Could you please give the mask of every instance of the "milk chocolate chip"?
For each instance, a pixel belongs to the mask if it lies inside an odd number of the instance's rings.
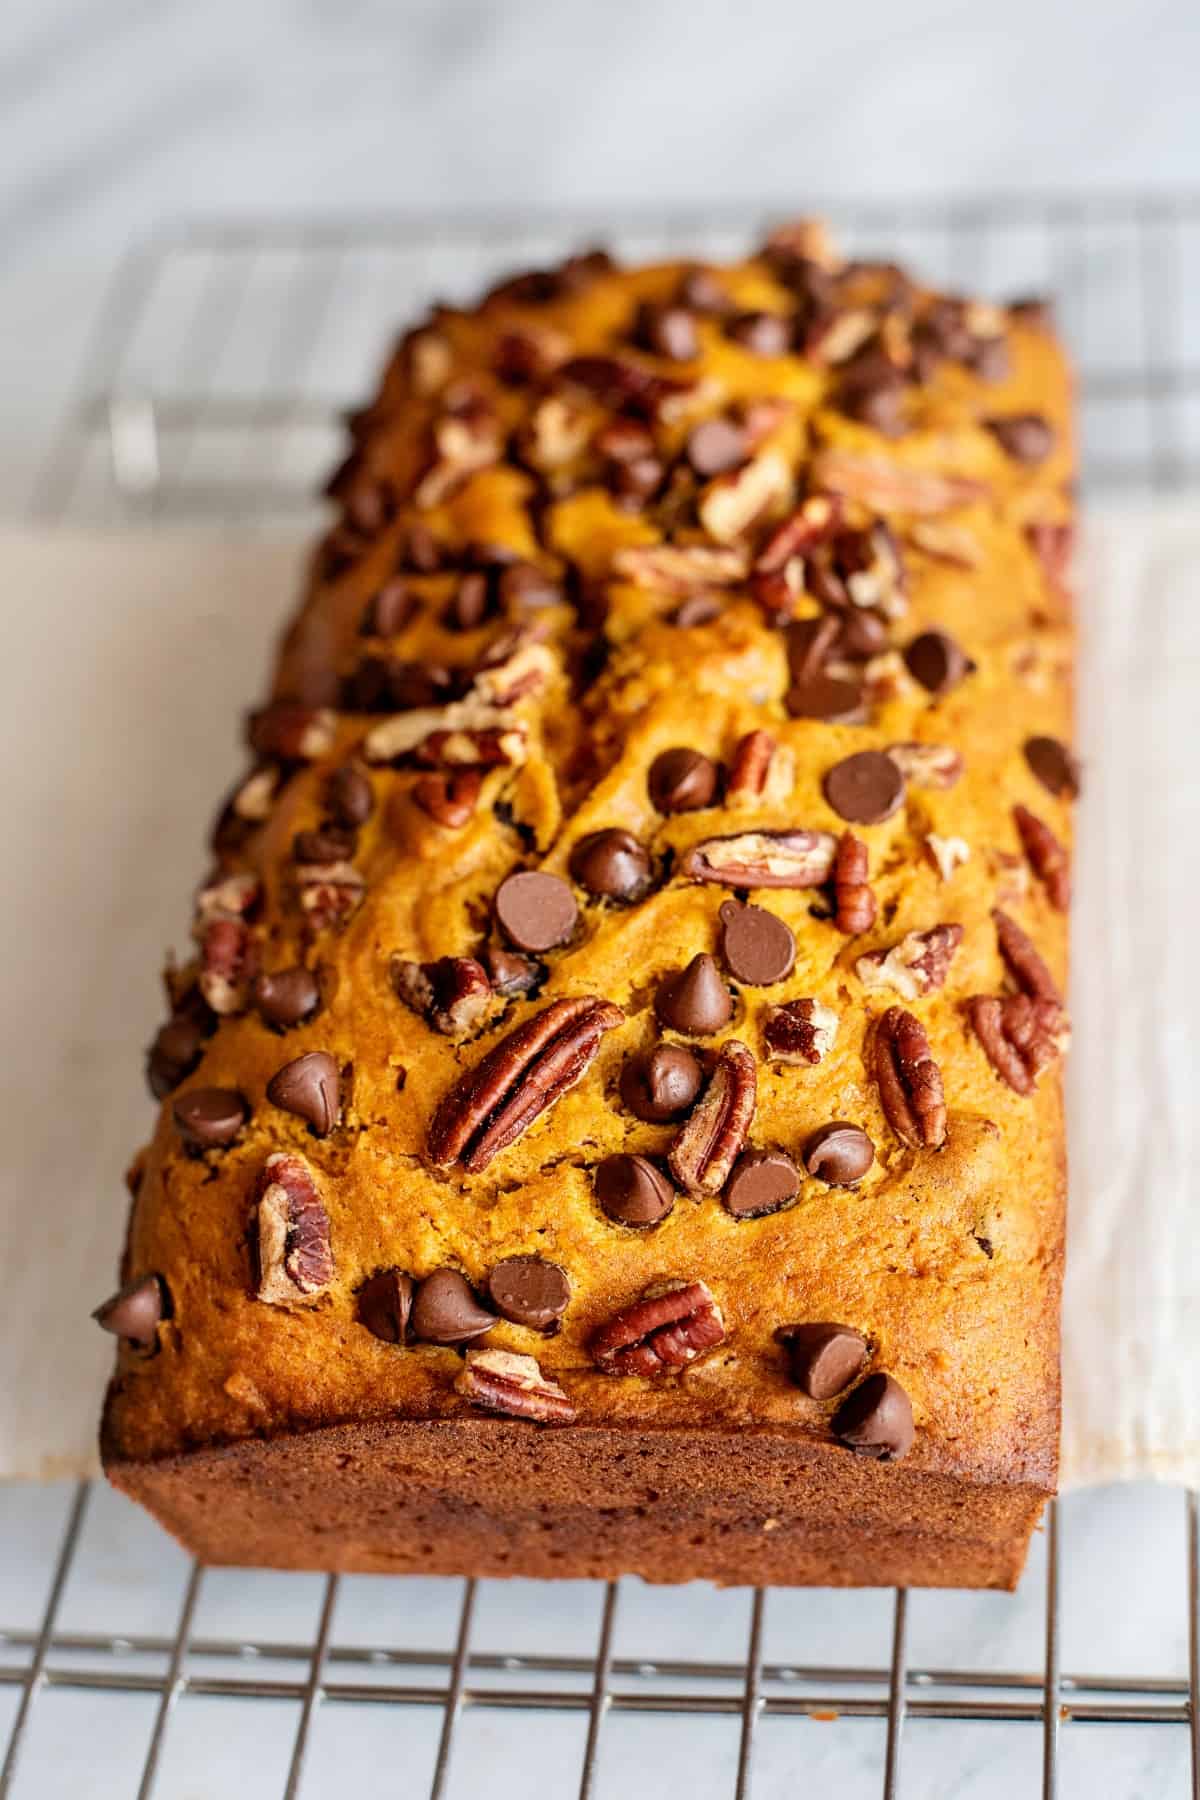
[[[651,876],[650,857],[643,845],[628,831],[618,828],[610,828],[585,835],[572,849],[569,864],[571,876],[591,895],[627,903],[637,900],[649,887]]]
[[[370,818],[374,805],[374,795],[370,781],[364,771],[351,762],[337,769],[330,777],[327,790],[328,802],[339,825],[352,831],[362,826]]]
[[[256,978],[252,991],[253,1002],[265,1023],[283,1029],[294,1027],[315,1013],[320,1003],[320,991],[316,976],[306,968],[297,966],[271,974],[263,973]]]
[[[616,1154],[605,1158],[595,1169],[593,1181],[595,1195],[600,1208],[611,1221],[631,1227],[640,1228],[657,1224],[671,1212],[675,1202],[675,1192],[667,1178],[645,1157],[628,1154]]]
[[[326,1137],[338,1122],[340,1105],[338,1064],[327,1052],[315,1051],[301,1055],[279,1069],[267,1086],[267,1097],[273,1104],[305,1121],[319,1137]]]
[[[236,1090],[212,1087],[190,1089],[176,1098],[172,1108],[174,1124],[188,1149],[197,1152],[227,1147],[234,1142],[248,1117],[249,1108],[242,1094]]]
[[[843,1401],[833,1419],[833,1432],[846,1446],[859,1455],[882,1461],[892,1461],[902,1458],[911,1446],[915,1433],[911,1403],[905,1391],[893,1377],[881,1372],[870,1376]]]
[[[568,1279],[562,1267],[533,1255],[506,1258],[491,1270],[487,1284],[489,1296],[498,1313],[510,1322],[545,1332],[557,1323],[566,1309],[570,1295]]]
[[[930,694],[940,697],[952,691],[971,670],[973,665],[955,640],[943,631],[933,630],[921,634],[910,642],[903,653],[910,673]]]
[[[874,1160],[874,1147],[866,1132],[857,1126],[844,1121],[834,1121],[813,1132],[806,1141],[802,1153],[805,1167],[810,1175],[833,1186],[852,1186],[866,1174]]]
[[[810,1397],[820,1401],[829,1400],[845,1390],[861,1371],[868,1356],[867,1342],[861,1333],[846,1325],[834,1323],[807,1323],[780,1329],[777,1336],[788,1352],[792,1380]]]
[[[656,992],[655,1009],[662,1023],[686,1035],[705,1036],[720,1030],[732,1017],[733,1003],[716,963],[710,954],[700,953],[683,969],[664,978]]]
[[[720,908],[721,931],[720,944],[722,957],[734,979],[750,986],[766,986],[784,979],[791,972],[795,959],[795,938],[786,923],[764,908],[728,899]]]
[[[689,1110],[698,1095],[702,1080],[702,1071],[699,1061],[689,1049],[681,1045],[659,1044],[646,1055],[629,1059],[623,1067],[620,1079],[620,1090],[623,1101],[636,1116],[644,1121],[658,1123],[676,1120]]]
[[[723,1193],[723,1200],[727,1210],[737,1218],[753,1218],[775,1212],[791,1203],[798,1195],[800,1183],[796,1166],[785,1153],[773,1150],[750,1150],[738,1158]]]
[[[717,788],[718,770],[712,759],[694,749],[679,747],[662,752],[654,761],[648,774],[648,786],[651,800],[658,811],[668,815],[705,808],[712,803]]]
[[[98,1307],[92,1315],[101,1328],[145,1349],[155,1343],[158,1326],[165,1314],[165,1291],[159,1278],[153,1274],[131,1281]]]
[[[904,780],[896,764],[882,751],[869,750],[856,753],[835,764],[825,775],[823,785],[826,798],[832,808],[847,822],[868,825],[883,822],[899,808],[904,796]]]
[[[423,1342],[448,1345],[469,1341],[485,1333],[496,1324],[495,1316],[482,1308],[471,1286],[461,1273],[451,1268],[443,1268],[435,1271],[418,1284],[414,1298],[410,1318],[412,1337]]]
[[[357,1295],[357,1318],[375,1336],[385,1342],[403,1344],[407,1340],[414,1288],[412,1277],[400,1270],[393,1268],[378,1272],[364,1283]]]
[[[1034,736],[1024,743],[1024,752],[1027,764],[1038,781],[1055,797],[1073,799],[1078,795],[1080,783],[1079,765],[1071,750],[1058,739],[1047,736]]]
[[[577,903],[567,883],[556,876],[536,871],[523,871],[508,876],[497,891],[494,904],[496,919],[505,936],[518,950],[540,953],[561,945],[571,937],[578,915]]]

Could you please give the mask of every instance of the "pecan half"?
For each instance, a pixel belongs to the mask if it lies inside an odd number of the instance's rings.
[[[953,787],[961,777],[964,767],[964,758],[955,748],[938,744],[915,742],[899,742],[887,746],[885,754],[899,767],[909,785],[939,790],[947,790]]]
[[[1066,1014],[1058,1003],[1023,993],[1000,996],[975,996],[965,1003],[968,1018],[994,1070],[1015,1092],[1026,1096],[1032,1093],[1042,1070],[1069,1047],[1070,1032]]]
[[[667,1155],[669,1168],[681,1186],[694,1196],[720,1194],[744,1145],[755,1112],[757,1089],[757,1064],[751,1049],[736,1039],[722,1044],[711,1078]]]
[[[735,834],[702,840],[688,851],[681,864],[681,873],[694,880],[740,888],[770,887],[781,888],[803,888],[820,886],[830,878],[838,840],[829,832],[798,829]]]
[[[765,452],[736,470],[716,476],[702,491],[697,508],[700,523],[711,538],[723,545],[736,543],[762,513],[788,500],[792,494],[792,476],[788,464],[777,452]]]
[[[429,1158],[440,1168],[460,1163],[469,1173],[479,1172],[581,1078],[595,1056],[603,1035],[624,1021],[620,1008],[592,996],[557,1000],[512,1031],[446,1094],[431,1123],[428,1139]]]
[[[719,548],[700,545],[680,546],[669,544],[623,546],[613,556],[612,569],[617,577],[640,587],[686,596],[700,589],[735,585],[744,581],[748,572],[748,559],[741,549],[725,547]]]
[[[1032,998],[1062,1005],[1062,996],[1047,965],[1023,929],[1003,910],[995,908],[991,914],[996,927],[998,947],[1004,963],[1020,991]]]
[[[257,1203],[258,1299],[274,1304],[287,1304],[310,1299],[327,1290],[334,1276],[334,1262],[330,1239],[330,1222],[311,1169],[303,1159],[293,1154],[274,1153],[268,1157],[259,1177]]]
[[[441,707],[428,707],[389,716],[370,730],[362,746],[367,762],[379,764],[411,757],[426,766],[496,766],[524,761],[526,735],[506,708],[494,706],[474,695]]]
[[[837,1014],[812,998],[802,998],[783,1005],[768,1008],[764,1017],[763,1034],[769,1053],[774,1060],[789,1063],[819,1064],[828,1053],[836,1039],[839,1020]]]
[[[724,1319],[709,1288],[701,1281],[670,1283],[647,1290],[642,1299],[621,1311],[591,1336],[590,1350],[597,1367],[604,1372],[625,1375],[655,1376],[672,1369],[682,1368],[725,1339]]]
[[[940,924],[926,931],[911,931],[890,948],[870,952],[857,959],[854,969],[869,993],[892,989],[908,1000],[915,1000],[944,985],[952,959],[963,937],[963,928],[957,924]]]
[[[295,890],[299,906],[307,921],[316,931],[345,923],[361,902],[367,886],[363,876],[348,860],[329,864],[297,864],[294,871]]]
[[[483,966],[476,959],[445,957],[425,963],[392,957],[389,971],[393,988],[400,999],[414,1011],[425,1017],[435,1029],[446,1035],[460,1035],[475,1026],[490,1007],[493,995],[492,985]]]
[[[1061,911],[1069,910],[1071,890],[1069,859],[1066,850],[1052,830],[1036,815],[1022,804],[1013,806],[1013,816],[1024,852],[1037,877],[1043,884],[1052,906]]]
[[[877,906],[875,897],[868,883],[869,861],[867,848],[863,841],[847,830],[839,839],[833,870],[833,882],[836,905],[835,925],[846,935],[857,935],[870,929],[876,918]]]
[[[450,829],[460,829],[467,824],[473,815],[482,788],[482,777],[479,768],[464,768],[442,773],[433,773],[422,776],[413,784],[412,797],[415,804],[438,824]]]
[[[863,503],[871,510],[882,513],[900,512],[921,516],[934,516],[988,497],[988,486],[971,479],[903,466],[888,458],[826,448],[814,458],[810,481],[816,490]]]
[[[767,731],[760,729],[749,732],[740,739],[733,752],[726,788],[727,801],[734,803],[757,799],[763,793],[777,747],[776,739]]]
[[[336,714],[327,708],[317,708],[290,701],[276,701],[250,716],[248,728],[249,745],[260,755],[291,761],[312,761],[324,756],[332,749],[336,733]]]
[[[884,1113],[897,1136],[909,1147],[939,1148],[946,1140],[947,1116],[940,1068],[932,1057],[927,1036],[918,1019],[900,1007],[891,1007],[876,1023],[870,1049],[870,1065],[878,1085]]]
[[[535,1357],[496,1349],[467,1350],[465,1366],[455,1380],[454,1388],[474,1405],[484,1410],[542,1423],[565,1424],[575,1420],[576,1411],[559,1384],[543,1374]]]

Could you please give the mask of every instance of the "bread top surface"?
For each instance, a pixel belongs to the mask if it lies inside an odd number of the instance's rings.
[[[439,309],[398,347],[333,490],[342,508],[284,644],[272,698],[292,709],[258,715],[258,783],[225,813],[209,893],[230,873],[254,879],[200,904],[196,956],[170,982],[178,1011],[202,1020],[204,1036],[138,1163],[124,1278],[159,1277],[168,1309],[149,1351],[124,1342],[107,1414],[108,1454],[135,1457],[346,1420],[461,1415],[459,1348],[385,1342],[359,1321],[361,1286],[379,1271],[461,1270],[480,1292],[502,1259],[533,1254],[565,1271],[570,1302],[552,1333],[498,1319],[481,1346],[532,1354],[586,1423],[790,1430],[832,1445],[830,1402],[810,1399],[791,1378],[780,1327],[833,1320],[864,1334],[871,1371],[888,1371],[910,1396],[916,1428],[909,1464],[983,1479],[1052,1483],[1057,1443],[1057,1313],[1063,1225],[1063,1129],[1057,1068],[1020,1094],[999,1077],[965,1003],[1014,991],[992,913],[1001,906],[1035,945],[1061,991],[1066,971],[1066,916],[1013,820],[1022,805],[1069,846],[1071,799],[1038,779],[1029,740],[1070,740],[1071,614],[1060,571],[1073,467],[1069,371],[1042,316],[945,302],[883,266],[839,265],[816,235],[729,267],[616,269],[597,259],[494,292],[477,311]],[[797,1199],[765,1217],[734,1217],[720,1194],[678,1195],[660,1224],[637,1230],[608,1219],[593,1192],[596,1165],[618,1152],[666,1161],[683,1125],[638,1119],[618,1085],[626,1062],[661,1042],[689,1045],[708,1071],[728,1039],[753,1052],[758,1094],[745,1148],[784,1151],[799,1171]],[[621,1009],[581,1076],[475,1173],[431,1147],[431,1126],[452,1089],[513,1031],[563,997],[592,997]],[[515,948],[494,918],[497,888],[521,869],[566,880],[579,910],[568,942],[539,953],[532,993],[484,998],[464,1029],[436,1029],[398,969]],[[730,886],[690,877],[689,850],[716,837],[800,830],[865,844],[876,918],[857,936],[838,928],[833,886]],[[655,1284],[703,1281],[724,1317],[725,1340],[684,1368],[649,1376],[603,1372],[589,1348],[596,1331]],[[259,1202],[272,1153],[303,1158],[327,1216],[333,1269],[318,1291],[263,1298]],[[940,1147],[902,1142],[881,1100],[875,1048],[879,1020],[897,1005],[921,1022],[944,1084],[948,1129]],[[908,768],[897,810],[875,824],[849,821],[831,805],[825,777],[851,754],[917,744],[959,755]],[[795,934],[794,967],[768,986],[737,980],[722,952],[722,906],[760,905]],[[572,851],[590,832],[629,831],[650,855],[649,890],[629,904],[591,895],[572,874]],[[661,983],[702,952],[714,956],[731,1003],[729,1021],[705,1037],[667,1027],[655,1013]],[[330,775],[349,761],[366,774],[373,807],[339,863],[297,862],[296,836],[330,824]],[[323,1138],[267,1094],[279,1069],[309,1051],[333,1057],[341,1121]],[[808,619],[842,621],[817,670],[862,690],[861,720],[792,716]],[[962,927],[941,987],[879,986],[859,959],[941,926]],[[248,967],[315,971],[320,1010],[286,1032],[268,1025],[244,990]],[[805,998],[836,1015],[836,1038],[818,1063],[779,1061],[764,1036],[771,1010]],[[238,1091],[248,1114],[230,1144],[198,1153],[183,1141],[174,1109],[194,1089]],[[866,1131],[875,1160],[852,1188],[810,1176],[802,1156],[812,1132],[834,1120]],[[656,757],[683,747],[719,766],[708,805],[664,813],[648,782]],[[959,679],[935,694],[911,674],[904,650],[933,630],[966,653]],[[833,496],[836,526],[771,571],[778,526]],[[431,817],[428,788],[474,757],[462,823]],[[224,990],[204,911],[248,925]],[[730,774],[750,732],[771,738],[763,785]],[[869,656],[845,637],[845,621],[869,612],[887,641]],[[722,443],[690,435],[720,417],[741,437],[721,473]],[[784,318],[794,348],[778,352],[761,314]],[[1031,444],[985,421],[1035,419]],[[501,579],[513,556],[544,576]]]

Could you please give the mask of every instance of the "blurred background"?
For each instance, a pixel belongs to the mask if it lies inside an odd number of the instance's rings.
[[[1200,9],[1190,0],[1093,0],[1089,6],[1026,0],[988,8],[946,0],[861,0],[853,7],[770,0],[290,0],[3,0],[0,24],[0,510],[18,513],[79,357],[91,317],[120,250],[156,225],[189,214],[254,215],[737,200],[800,210],[823,198],[1200,187],[1200,127],[1194,99],[1200,58]]]

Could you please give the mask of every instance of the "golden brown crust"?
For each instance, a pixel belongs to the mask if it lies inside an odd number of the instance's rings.
[[[1042,325],[988,309],[955,313],[943,335],[960,354],[927,359],[897,399],[863,403],[854,361],[832,368],[816,352],[758,356],[719,317],[692,316],[699,356],[680,362],[658,353],[677,327],[638,308],[669,302],[688,273],[677,265],[624,272],[593,268],[540,294],[499,292],[475,312],[440,312],[395,355],[335,488],[343,507],[281,654],[273,701],[252,732],[266,771],[218,832],[218,875],[251,874],[259,891],[210,895],[199,935],[203,997],[175,997],[201,1025],[198,1057],[159,1071],[159,1090],[237,1089],[250,1115],[231,1145],[189,1155],[165,1099],[133,1209],[127,1273],[160,1275],[171,1301],[153,1356],[123,1347],[106,1414],[106,1452],[115,1475],[214,1556],[289,1562],[258,1523],[217,1543],[185,1504],[185,1469],[217,1482],[226,1444],[270,1465],[291,1433],[314,1447],[342,1431],[423,1443],[541,1445],[551,1428],[482,1421],[455,1390],[460,1349],[384,1342],[358,1322],[355,1293],[378,1270],[461,1269],[479,1289],[500,1259],[536,1253],[567,1271],[571,1299],[556,1335],[500,1320],[485,1343],[536,1357],[596,1442],[642,1440],[657,1458],[699,1431],[743,1434],[901,1505],[956,1483],[992,1521],[987,1580],[1011,1579],[1035,1506],[1055,1483],[1064,1179],[1060,1079],[1051,1067],[1027,1096],[1002,1082],[972,1029],[966,1001],[1014,990],[991,914],[1012,915],[1063,987],[1066,921],[1027,862],[1012,808],[1023,805],[1069,848],[1070,793],[1051,794],[1023,752],[1030,737],[1069,741],[1071,625],[1060,570],[1038,559],[1045,528],[1070,522],[1070,377]],[[687,852],[708,839],[789,831],[843,835],[827,774],[847,756],[894,747],[907,776],[900,805],[876,822],[848,821],[866,847],[875,923],[856,937],[839,928],[834,885],[742,887],[794,932],[795,967],[772,987],[735,987],[732,1019],[695,1049],[737,1038],[757,1057],[757,1107],[747,1143],[792,1155],[828,1120],[853,1121],[874,1141],[875,1165],[853,1190],[802,1176],[797,1203],[764,1217],[734,1218],[718,1198],[685,1196],[649,1231],[614,1225],[594,1202],[590,1172],[603,1157],[628,1150],[665,1162],[679,1125],[638,1120],[617,1091],[622,1064],[663,1037],[652,1003],[661,978],[717,947],[726,884],[685,878]],[[604,1029],[568,1082],[477,1172],[430,1157],[429,1127],[448,1094],[505,1037],[556,1000],[610,1001]],[[580,913],[570,941],[542,952],[535,995],[467,992],[464,1030],[448,1036],[398,996],[396,966],[512,951],[489,921],[496,888],[520,867],[570,880]],[[901,1466],[869,1469],[831,1440],[831,1413],[792,1385],[776,1329],[808,1320],[844,1321],[912,1398],[917,1440]],[[586,1349],[595,1330],[657,1281],[704,1281],[724,1316],[725,1340],[682,1370],[653,1378],[599,1373]],[[254,1204],[262,1165],[273,1151],[304,1158],[327,1216],[335,1274],[293,1305],[257,1299]],[[905,1143],[873,1077],[872,1027],[894,1004],[918,1019],[943,1080],[948,1140]],[[845,343],[867,324],[901,363],[932,336],[933,298],[879,270],[833,273]],[[864,689],[859,719],[810,718],[788,689],[811,676],[798,620],[868,614],[889,648],[827,655],[823,675]],[[589,832],[628,830],[649,850],[654,881],[632,905],[597,900],[571,879],[571,851]],[[327,1051],[342,1071],[341,1120],[321,1139],[265,1092],[282,1064]],[[739,773],[706,807],[663,814],[652,804],[647,774],[657,755],[683,746]],[[848,574],[819,533],[808,560],[752,570],[787,519],[800,543],[837,494],[871,607],[829,599]],[[807,996],[838,1016],[836,1040],[818,1065],[772,1059],[762,1033],[768,1009]],[[321,1009],[283,1033],[250,1004],[255,964],[272,973],[303,963],[318,974]],[[804,317],[794,273],[776,255],[717,272],[732,305]],[[896,1558],[847,1539],[821,1562],[767,1555],[768,1580],[895,1580]],[[945,924],[963,928],[938,985],[906,973],[922,946],[906,946],[896,989],[863,978],[858,959]],[[330,823],[329,777],[350,760],[367,773],[374,810],[347,845],[293,842]],[[665,1553],[661,1531],[650,1556],[622,1536],[596,1565],[735,1577],[719,1559]],[[974,666],[932,694],[900,652],[936,630]],[[732,415],[749,461],[699,477],[723,446],[689,439],[697,422]],[[436,784],[474,758],[462,825],[439,823]],[[483,1541],[465,1528],[444,1566],[484,1567]],[[908,660],[934,678],[949,654],[941,639]],[[775,747],[764,771],[738,746],[765,731]],[[1046,444],[987,421],[1042,418]],[[479,546],[534,566],[509,577]],[[513,1572],[544,1567],[522,1537]],[[395,628],[387,640],[363,634],[364,617]],[[931,1511],[926,1575],[943,1527]],[[426,573],[431,532],[444,567]]]

